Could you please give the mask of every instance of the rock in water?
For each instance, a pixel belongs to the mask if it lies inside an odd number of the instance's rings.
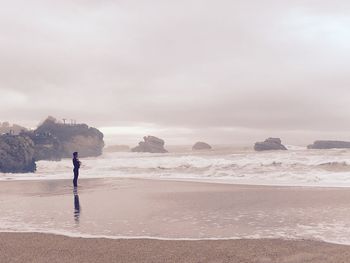
[[[307,148],[310,149],[337,149],[350,148],[350,142],[342,141],[320,140],[316,141],[311,145],[308,145]]]
[[[9,173],[20,173],[35,172],[36,166],[34,156],[34,142],[28,136],[22,135],[11,135],[7,134],[0,136],[0,172]]]
[[[35,144],[36,153],[35,154],[37,160],[59,160],[62,158],[71,158],[73,152],[78,151],[80,157],[92,157],[101,155],[104,145],[103,139],[104,135],[97,129],[84,124],[70,124],[58,123],[55,118],[49,117],[30,135]]]
[[[165,144],[164,140],[158,138],[153,136],[147,136],[143,137],[144,141],[139,143],[139,145],[134,148],[131,149],[131,151],[136,152],[140,152],[159,153],[167,153],[168,151],[164,148],[164,144]]]
[[[259,151],[276,150],[287,150],[287,148],[282,144],[281,139],[277,138],[269,138],[262,142],[257,142],[254,147],[255,151]]]
[[[197,142],[193,145],[192,150],[210,150],[213,148],[210,145],[204,142]]]

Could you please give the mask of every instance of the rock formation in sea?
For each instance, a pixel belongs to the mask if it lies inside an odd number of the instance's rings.
[[[104,152],[110,152],[108,153],[115,152],[128,152],[130,151],[130,147],[127,145],[111,145],[109,146],[104,148]]]
[[[36,160],[59,160],[63,158],[71,158],[73,152],[78,151],[80,157],[92,157],[101,155],[104,145],[103,134],[97,129],[84,124],[71,124],[59,123],[54,117],[48,117],[43,123],[39,125],[37,129],[31,132],[25,133],[34,141],[35,147],[35,156]]]
[[[254,147],[255,151],[259,151],[276,150],[287,150],[287,149],[282,143],[280,138],[269,138],[262,142],[257,142]]]
[[[212,148],[208,143],[202,142],[197,142],[193,145],[192,150],[211,150]]]
[[[312,144],[307,146],[308,149],[337,149],[350,148],[350,142],[345,141],[341,141],[323,140],[319,140],[317,141],[316,141]]]
[[[36,166],[34,156],[34,142],[28,136],[24,135],[19,135],[5,134],[0,136],[0,172],[9,173],[20,173],[33,172],[36,170]]]
[[[34,143],[34,148],[35,150],[34,157],[36,161],[43,160],[47,160],[58,161],[62,159],[62,155],[63,149],[61,141],[56,137],[53,135],[49,133],[28,132],[24,134],[26,134],[31,138]]]
[[[98,129],[90,127],[85,124],[66,124],[57,122],[53,117],[48,117],[36,130],[30,131],[21,127],[15,131],[11,130],[7,133],[0,135],[0,172],[12,173],[33,172],[36,170],[36,166],[35,161],[44,160],[59,160],[63,158],[71,158],[73,152],[78,150],[80,157],[98,156],[102,154],[102,150],[104,146],[103,135]],[[7,122],[0,127],[18,127],[16,126],[10,126]],[[15,133],[20,130],[19,135]]]
[[[140,152],[159,153],[165,153],[169,152],[164,148],[165,143],[164,140],[158,138],[153,136],[146,136],[142,138],[145,140],[140,142],[139,141],[139,145],[131,149],[131,151],[136,152]]]

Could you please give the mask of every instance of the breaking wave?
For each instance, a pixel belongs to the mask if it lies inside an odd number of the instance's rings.
[[[83,164],[80,178],[130,177],[139,178],[191,180],[246,184],[273,185],[327,186],[350,186],[350,150],[308,150],[303,147],[289,146],[289,151],[255,152],[250,150],[240,151],[213,151],[197,153],[186,152],[182,153],[155,154],[139,153],[107,153],[98,158],[90,158],[82,159]],[[39,161],[37,173],[33,174],[0,174],[0,180],[8,180],[57,179],[66,179],[71,178],[72,169],[71,160],[66,159],[60,162]]]

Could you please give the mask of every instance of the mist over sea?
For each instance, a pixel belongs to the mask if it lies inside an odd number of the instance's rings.
[[[288,146],[288,151],[255,152],[249,148],[225,147],[218,147],[214,150],[201,152],[193,152],[187,147],[175,147],[171,148],[172,153],[162,154],[138,153],[126,152],[104,153],[101,157],[81,159],[83,163],[80,178],[138,178],[184,180],[190,180],[210,182],[220,182],[238,184],[267,185],[312,186],[333,186],[346,187],[350,186],[350,150],[343,149],[325,150],[309,150],[304,147]],[[41,161],[37,162],[37,172],[26,174],[0,174],[0,180],[72,179],[72,164],[70,159],[65,159],[59,162]]]

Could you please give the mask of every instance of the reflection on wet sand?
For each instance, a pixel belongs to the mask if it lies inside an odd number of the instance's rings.
[[[78,190],[76,186],[73,191],[74,197],[74,219],[76,223],[79,223],[80,217],[80,212],[81,208],[80,207],[80,203],[79,199]]]
[[[73,191],[70,180],[53,180],[49,182],[43,180],[0,182],[0,231],[42,232],[76,236],[100,236],[117,238],[130,237],[141,237],[201,239],[216,238],[283,238],[310,239],[315,238],[334,242],[350,244],[350,192],[348,188],[278,187],[237,185],[153,180],[104,178],[97,180],[90,179],[82,180],[78,190]]]

